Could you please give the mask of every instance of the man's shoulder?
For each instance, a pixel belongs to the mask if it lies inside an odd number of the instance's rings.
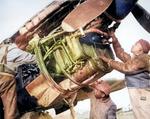
[[[108,103],[112,104],[110,105],[115,105],[116,107],[116,105],[110,97]]]
[[[8,48],[8,52],[12,49],[16,48],[18,47],[14,44],[1,44],[0,47],[0,52],[3,52],[1,54],[5,53],[7,46]]]
[[[133,60],[142,62],[147,63],[148,63],[150,59],[150,55],[148,54],[140,54],[142,55],[137,55],[133,57]]]
[[[150,58],[150,55],[148,54],[139,54],[141,55],[137,55],[136,57],[141,58]]]
[[[9,44],[9,50],[14,49],[14,48],[18,49],[18,48],[15,43],[11,43],[13,44]]]

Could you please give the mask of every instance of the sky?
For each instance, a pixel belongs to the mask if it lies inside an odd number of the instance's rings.
[[[11,36],[26,22],[33,16],[47,6],[52,0],[0,0],[0,42]],[[140,39],[144,39],[150,42],[150,34],[146,31],[140,25],[136,20],[131,13],[126,17],[126,18],[122,20],[121,24],[115,33],[122,46],[125,50],[126,52],[130,53],[130,50],[133,44]],[[118,108],[124,107],[125,108],[126,106],[127,108],[130,103],[130,101],[128,93],[127,88],[111,93],[111,97],[114,102],[116,103]],[[90,104],[89,100],[84,100],[86,101],[80,101],[75,108],[76,111],[81,113],[84,111],[89,111],[90,109]],[[124,75],[119,72],[115,71],[113,71],[110,73],[105,75],[102,79],[109,78],[111,78],[124,79]],[[150,9],[149,4],[150,6],[150,1],[148,0],[140,0],[137,2],[141,5],[150,13]],[[116,60],[120,61],[117,59],[116,59]]]

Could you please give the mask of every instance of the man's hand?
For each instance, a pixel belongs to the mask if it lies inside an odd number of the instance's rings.
[[[89,86],[93,88],[98,84],[101,84],[103,80],[98,80],[94,82]]]
[[[104,62],[108,63],[110,59],[107,58],[103,56],[100,56],[100,57]]]
[[[108,34],[109,38],[112,38],[112,41],[109,43],[114,43],[118,40],[117,39],[115,35],[115,31],[114,33],[113,27],[112,30],[111,28]]]

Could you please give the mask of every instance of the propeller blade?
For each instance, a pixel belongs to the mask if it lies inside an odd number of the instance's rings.
[[[136,4],[132,11],[131,11],[133,15],[140,24],[146,31],[150,33],[150,14],[141,6],[137,3]]]
[[[65,31],[70,32],[77,30],[79,28],[84,26],[91,21],[97,17],[107,9],[112,2],[112,0],[88,0],[78,6],[71,12],[68,14],[62,22],[62,27]]]

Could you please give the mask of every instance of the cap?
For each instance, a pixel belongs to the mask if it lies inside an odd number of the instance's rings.
[[[148,53],[150,49],[150,45],[148,41],[141,39],[139,41],[143,49],[143,52],[147,54]]]

